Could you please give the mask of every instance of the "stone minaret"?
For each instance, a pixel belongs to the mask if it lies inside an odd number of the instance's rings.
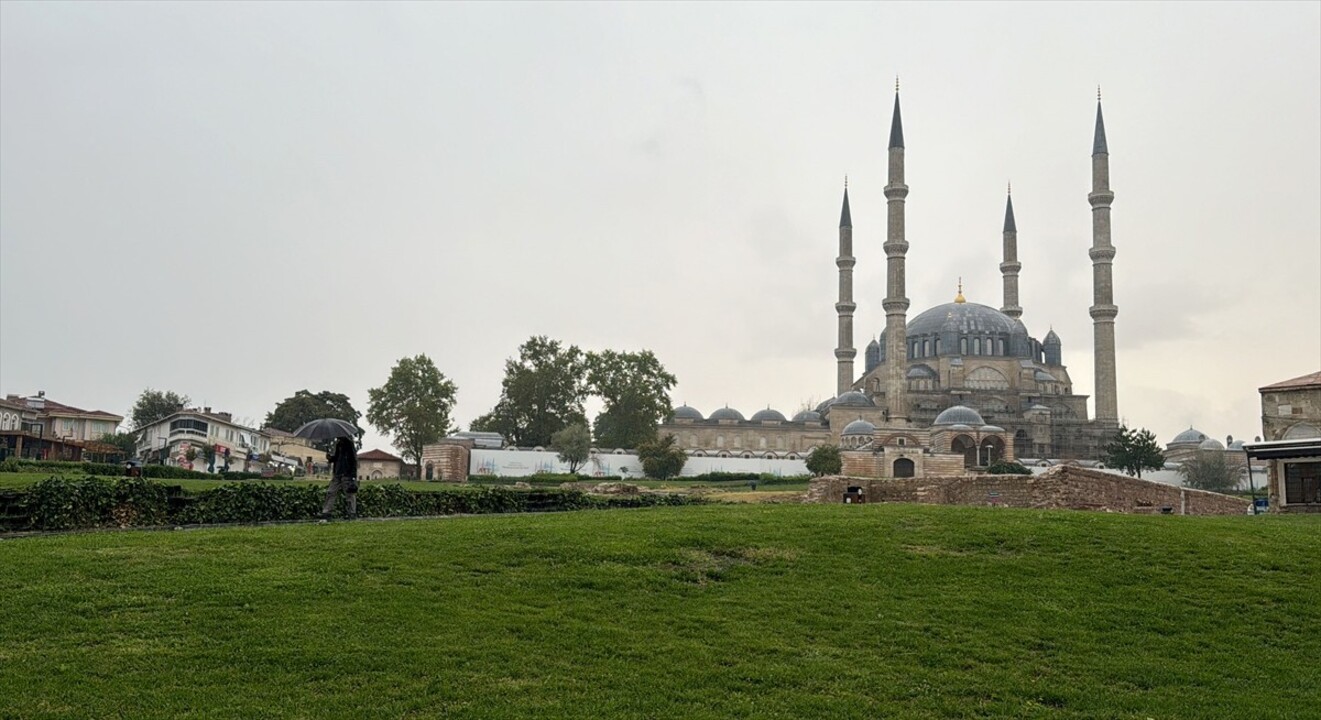
[[[837,359],[837,388],[836,397],[850,391],[854,378],[853,363],[856,353],[853,343],[853,317],[856,306],[853,300],[853,270],[855,259],[852,254],[852,229],[846,177],[839,231],[839,254],[836,261],[839,271],[839,292],[838,301],[835,306],[838,314],[838,344],[834,354]]]
[[[887,239],[883,247],[887,257],[887,293],[883,306],[886,316],[886,392],[888,421],[903,424],[908,416],[906,377],[908,353],[906,339],[906,312],[910,303],[906,296],[905,271],[905,257],[908,246],[905,237],[905,199],[909,190],[904,181],[904,145],[897,82],[888,153],[888,182],[884,189],[888,204]]]
[[[1019,304],[1018,289],[1018,275],[1022,265],[1017,258],[1016,235],[1016,226],[1010,192],[1011,188],[1007,188],[1007,198],[1003,232],[1003,261],[999,266],[1003,276],[1003,306],[1000,311],[1011,318],[1018,319],[1022,314],[1022,309]]]
[[[1087,198],[1092,207],[1093,242],[1089,253],[1093,264],[1094,302],[1089,311],[1094,323],[1095,403],[1095,417],[1098,421],[1118,423],[1114,323],[1119,310],[1113,302],[1112,262],[1116,252],[1111,242],[1111,205],[1114,196],[1109,183],[1108,152],[1098,87],[1098,99],[1092,160],[1092,189]]]

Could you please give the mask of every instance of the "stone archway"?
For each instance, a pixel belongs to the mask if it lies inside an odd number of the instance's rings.
[[[964,455],[964,468],[973,468],[977,466],[978,454],[976,441],[971,437],[967,435],[957,435],[951,442],[950,449],[951,453]]]
[[[1000,437],[992,435],[983,439],[979,447],[978,458],[978,464],[982,466],[989,466],[998,462],[1004,458],[1005,454],[1005,443]]]
[[[893,467],[893,477],[898,478],[910,478],[915,477],[915,463],[910,458],[900,458],[895,460]]]

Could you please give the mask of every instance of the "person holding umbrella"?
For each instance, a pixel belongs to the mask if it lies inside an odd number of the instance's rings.
[[[354,441],[347,437],[341,437],[336,440],[332,450],[326,455],[331,467],[332,475],[320,518],[326,520],[330,519],[337,495],[341,491],[346,492],[348,519],[356,518],[356,496],[358,488],[357,477],[357,455]]]

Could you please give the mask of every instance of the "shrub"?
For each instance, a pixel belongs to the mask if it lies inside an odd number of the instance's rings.
[[[141,478],[120,478],[112,480],[91,476],[78,479],[52,477],[38,482],[28,489],[24,505],[32,527],[45,530],[103,527],[112,526],[123,527],[161,524],[169,520],[168,492],[165,487]]]
[[[681,449],[676,446],[676,438],[670,434],[662,438],[640,444],[637,449],[639,458],[646,476],[662,480],[679,475],[687,459],[687,454]]]
[[[831,475],[838,475],[842,470],[842,457],[837,446],[826,444],[817,447],[810,453],[806,461],[807,468],[814,476]]]
[[[1031,470],[1018,462],[1006,461],[1001,460],[991,465],[987,468],[987,472],[991,474],[1004,474],[1027,475],[1031,475]]]

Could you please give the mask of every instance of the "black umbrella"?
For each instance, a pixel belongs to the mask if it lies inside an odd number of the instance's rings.
[[[341,419],[331,418],[324,418],[310,421],[299,427],[293,434],[294,436],[315,441],[321,441],[344,437],[351,439],[356,439],[359,431],[353,424]]]

